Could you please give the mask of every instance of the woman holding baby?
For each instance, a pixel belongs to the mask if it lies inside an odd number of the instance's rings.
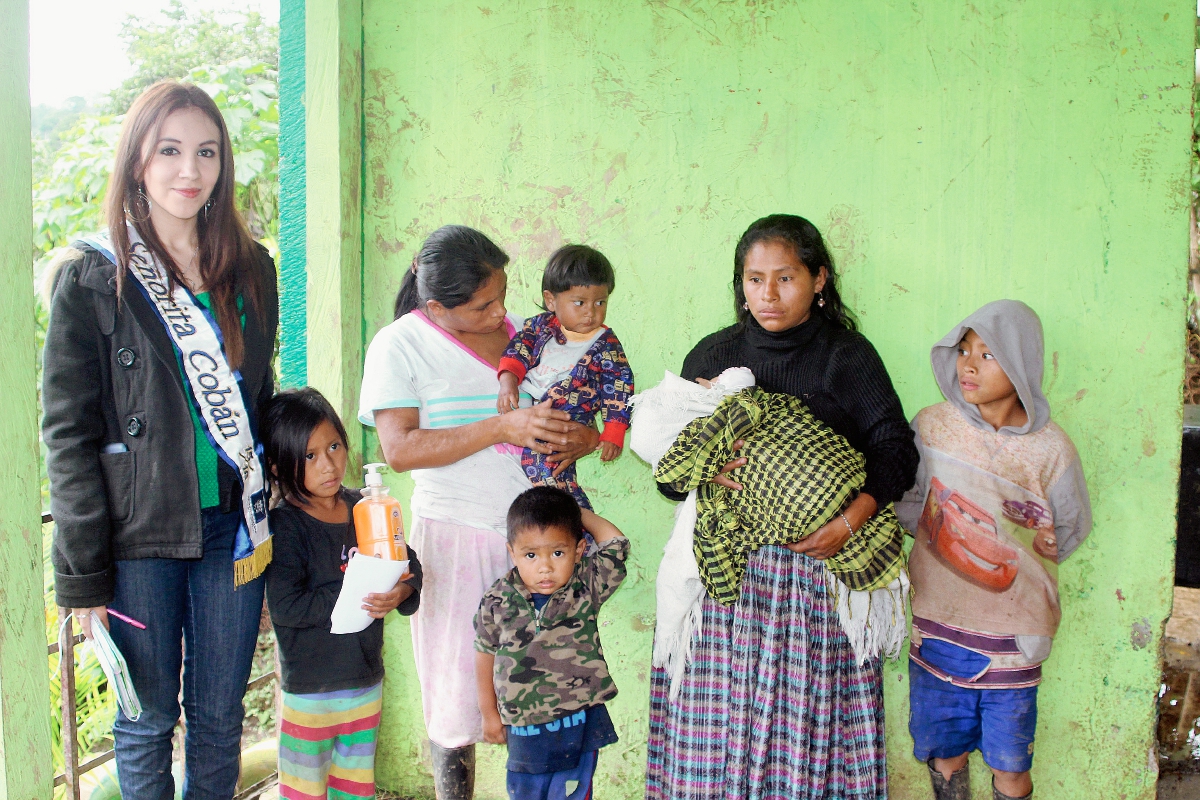
[[[818,229],[800,216],[774,215],[756,221],[742,236],[735,251],[734,290],[738,323],[701,339],[685,359],[681,377],[705,383],[731,367],[748,367],[763,390],[799,397],[815,416],[865,456],[865,484],[841,514],[797,543],[761,547],[750,555],[737,601],[730,607],[704,596],[700,631],[691,642],[691,659],[674,693],[666,670],[653,670],[646,798],[664,800],[737,797],[842,798],[869,800],[887,796],[881,659],[859,661],[839,621],[836,597],[821,562],[839,552],[868,519],[902,496],[914,482],[918,459],[912,433],[884,365],[842,302],[832,261]],[[715,480],[735,490],[742,459],[734,459]],[[660,490],[674,500],[684,498],[661,483]]]

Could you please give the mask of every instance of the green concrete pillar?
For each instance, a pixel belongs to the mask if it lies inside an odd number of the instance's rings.
[[[4,446],[4,456],[0,461],[0,799],[25,800],[51,797],[53,778],[41,558],[40,507],[31,236],[32,229],[28,9],[27,0],[0,0],[0,311],[0,342],[5,342],[0,363],[0,440]]]
[[[363,356],[361,200],[362,148],[362,0],[309,0],[305,4],[305,115],[306,142],[307,370],[308,382],[323,392],[348,424],[356,420]],[[363,453],[361,434],[351,436],[351,452]],[[350,465],[349,480],[353,485],[356,465]],[[349,430],[361,431],[360,426],[351,424]]]
[[[305,114],[305,0],[280,0],[280,59],[279,80],[280,114],[279,128],[280,232],[279,238],[280,328],[280,377],[283,387],[304,386],[307,382],[306,325],[307,307],[306,243],[305,228],[306,181]]]

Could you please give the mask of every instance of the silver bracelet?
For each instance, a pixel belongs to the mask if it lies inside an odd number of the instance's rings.
[[[848,530],[852,536],[855,532],[853,528],[844,514],[845,513],[839,513],[840,517],[846,525]]]

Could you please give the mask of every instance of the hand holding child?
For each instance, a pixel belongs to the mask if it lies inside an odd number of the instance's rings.
[[[717,475],[712,478],[711,482],[727,488],[739,491],[743,489],[742,485],[729,477],[728,473],[747,464],[749,460],[743,456],[731,460],[722,467]],[[698,377],[695,382],[706,388],[712,388],[713,382],[708,379]],[[744,446],[745,440],[739,439],[733,443],[731,450],[735,452]]]
[[[374,619],[383,619],[389,611],[394,610],[410,596],[414,591],[413,587],[405,582],[415,577],[410,571],[402,575],[393,589],[385,593],[370,593],[364,598],[362,609],[367,611],[369,616]]]
[[[519,407],[519,382],[516,375],[511,372],[505,371],[500,373],[499,378],[500,387],[497,404],[498,413],[505,414]]]
[[[849,540],[878,510],[878,504],[870,494],[860,493],[843,512],[839,514],[826,524],[802,540],[785,545],[794,553],[807,555],[818,560],[830,558],[840,552]]]
[[[572,422],[562,445],[546,459],[547,463],[555,465],[551,476],[557,477],[572,464],[581,458],[596,450],[600,444],[600,433],[594,426]]]

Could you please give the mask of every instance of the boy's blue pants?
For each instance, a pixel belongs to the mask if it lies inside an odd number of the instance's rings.
[[[592,792],[592,782],[597,762],[598,751],[594,750],[581,755],[577,768],[552,773],[532,774],[507,771],[507,789],[510,800],[591,800]]]
[[[932,758],[950,758],[979,749],[987,766],[1001,771],[1019,773],[1030,771],[1032,764],[1037,715],[1037,686],[1017,689],[970,689],[956,686],[935,676],[910,660],[910,732],[914,740],[914,756],[925,763]]]

